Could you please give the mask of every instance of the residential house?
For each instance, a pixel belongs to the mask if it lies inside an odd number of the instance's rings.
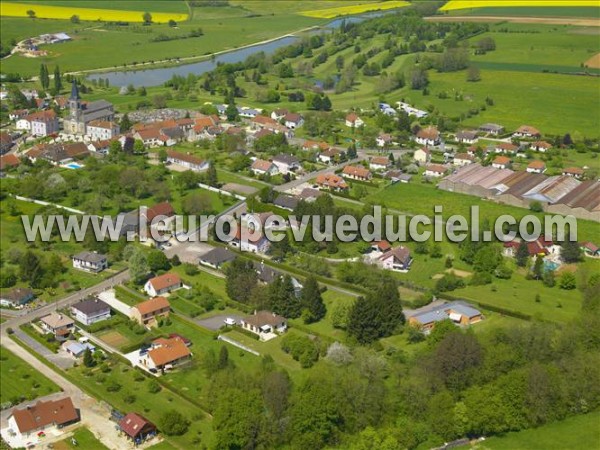
[[[395,116],[397,115],[397,111],[390,105],[386,103],[379,103],[379,110],[384,114],[390,116]]]
[[[307,141],[304,141],[301,148],[306,151],[311,150],[316,150],[325,151],[329,149],[330,145],[325,142],[320,142],[309,140],[305,140]]]
[[[446,166],[438,164],[428,164],[425,169],[424,176],[427,177],[442,177],[447,171],[448,170]]]
[[[26,304],[34,299],[35,295],[32,289],[26,288],[14,288],[9,290],[1,292],[0,295],[0,305],[4,307],[20,307]]]
[[[390,134],[384,133],[385,134],[380,134],[376,139],[376,145],[379,147],[383,148],[388,147],[392,144],[393,140],[392,136]]]
[[[147,294],[153,297],[167,294],[183,286],[182,282],[180,278],[177,274],[167,273],[162,275],[152,278],[145,283],[144,289]]]
[[[49,432],[79,421],[80,417],[70,397],[65,397],[60,399],[44,401],[40,400],[33,405],[29,405],[21,409],[15,409],[8,415],[8,428],[14,435],[24,442],[27,438],[35,436],[42,432]]]
[[[17,110],[14,110],[9,112],[9,119],[12,121],[17,121],[24,118],[29,114],[29,110],[25,109],[21,109]]]
[[[146,224],[153,228],[164,231],[171,228],[171,223],[175,218],[175,212],[170,202],[166,201],[154,205],[149,208],[141,210],[141,216],[145,218]]]
[[[97,322],[111,318],[111,310],[109,305],[103,301],[95,297],[93,297],[81,301],[72,305],[71,308],[71,313],[76,320],[85,325],[90,325]]]
[[[192,354],[185,342],[181,338],[174,337],[169,339],[160,338],[153,341],[150,349],[144,354],[140,353],[140,363],[151,371],[159,371],[163,372],[175,366],[191,359]]]
[[[488,123],[484,124],[479,127],[479,131],[496,136],[497,136],[504,133],[504,127],[500,125],[492,123]]]
[[[5,132],[1,132],[0,135],[0,154],[4,154],[10,150],[13,144],[13,139],[11,135],[9,133]]]
[[[151,422],[139,414],[131,412],[124,416],[119,422],[118,426],[121,431],[138,446],[147,439],[156,435],[157,433],[157,427]]]
[[[385,156],[382,156],[378,157],[372,157],[369,163],[369,167],[371,170],[378,171],[382,171],[387,169],[391,164],[389,157]]]
[[[109,140],[102,140],[98,141],[91,142],[87,145],[87,149],[91,152],[106,155],[109,153],[110,149],[111,141]]]
[[[536,138],[541,136],[541,134],[539,130],[531,126],[526,125],[522,125],[513,133],[513,137],[528,138]]]
[[[259,130],[264,128],[268,128],[270,129],[276,126],[276,125],[280,125],[277,120],[271,118],[271,117],[259,115],[251,119],[251,128],[255,130]]]
[[[589,242],[583,242],[580,246],[581,250],[583,251],[585,255],[596,258],[600,258],[600,247],[593,243],[588,241]]]
[[[298,200],[308,202],[313,202],[319,197],[324,194],[324,193],[317,189],[311,188],[304,188],[297,196]]]
[[[87,350],[93,353],[96,349],[96,347],[88,342],[82,343],[74,340],[70,340],[63,343],[62,346],[63,350],[77,359],[82,358]]]
[[[301,127],[304,123],[304,119],[303,118],[300,114],[294,113],[287,113],[284,117],[284,124],[287,128],[294,129]]]
[[[21,162],[19,158],[13,153],[14,154],[9,154],[0,156],[0,172],[4,171],[9,168],[16,167],[21,164]]]
[[[467,153],[456,153],[454,156],[453,161],[453,165],[461,167],[469,164],[473,163],[475,158],[471,155]]]
[[[552,241],[547,241],[541,237],[533,241],[526,242],[528,253],[530,257],[545,256],[557,251]],[[503,256],[514,257],[521,243],[520,239],[515,239],[511,241],[507,241],[503,243]]]
[[[209,167],[209,162],[201,159],[192,155],[188,154],[181,153],[173,150],[167,150],[167,162],[170,163],[179,165],[186,168],[190,170],[199,172],[207,170]]]
[[[362,181],[368,181],[372,179],[372,175],[369,170],[361,166],[356,166],[348,165],[343,168],[342,175],[345,178]]]
[[[41,318],[40,321],[42,329],[48,333],[52,333],[57,340],[66,340],[74,328],[74,321],[64,314],[53,312],[52,313]]]
[[[151,128],[153,129],[146,129],[140,130],[134,133],[133,137],[137,140],[141,140],[144,144],[144,146],[148,147],[173,146],[177,141],[172,140],[167,136],[160,131],[162,130]]]
[[[108,266],[108,260],[106,255],[101,254],[94,252],[84,251],[77,254],[72,257],[73,268],[94,273],[98,273],[109,267]]]
[[[284,333],[287,329],[287,320],[283,317],[278,315],[273,312],[265,311],[258,311],[252,315],[244,317],[241,321],[242,328],[258,335],[262,337],[276,332],[279,333]]]
[[[537,160],[530,163],[529,163],[526,169],[527,172],[532,173],[536,173],[540,174],[545,172],[546,170],[546,166],[544,162],[542,161]]]
[[[235,253],[232,252],[226,248],[221,247],[217,247],[202,255],[199,259],[199,263],[203,265],[208,266],[215,269],[219,269],[225,264],[233,260],[237,257]]]
[[[400,109],[410,116],[414,116],[418,118],[423,118],[427,116],[429,112],[422,110],[420,110],[411,106],[410,104],[403,102],[397,102],[398,108]]]
[[[459,143],[468,144],[472,144],[476,143],[478,139],[477,132],[468,130],[464,130],[459,132],[456,134],[456,139]]]
[[[254,174],[259,175],[276,175],[278,172],[278,166],[270,161],[260,159],[256,159],[251,166],[251,170]]]
[[[413,158],[417,163],[422,164],[428,164],[431,160],[431,151],[427,148],[419,148],[421,149],[417,149],[414,153]]]
[[[552,148],[551,144],[545,141],[535,141],[537,142],[533,142],[530,146],[530,149],[534,151],[538,151],[544,153]]]
[[[334,148],[329,148],[329,149],[321,152],[318,156],[318,160],[323,163],[327,164],[331,164],[337,161],[343,153],[341,150]]]
[[[386,251],[379,257],[378,262],[383,269],[399,272],[406,272],[410,269],[412,262],[412,257],[408,248],[401,246],[390,250]]]
[[[30,114],[26,118],[31,124],[30,132],[32,136],[47,136],[59,132],[59,124],[57,114],[52,110],[45,110]]]
[[[418,144],[428,146],[434,146],[439,145],[441,141],[440,138],[440,134],[437,128],[433,126],[429,126],[419,130],[416,135],[415,140]]]
[[[86,134],[92,141],[109,140],[119,135],[120,131],[120,126],[116,122],[103,120],[92,120],[87,124],[86,129]]]
[[[31,122],[28,117],[28,114],[27,116],[21,117],[16,120],[15,128],[18,130],[26,131],[30,131],[31,129]]]
[[[377,241],[371,242],[371,245],[369,251],[371,253],[379,254],[377,255],[380,256],[383,254],[391,250],[392,248],[391,244],[387,241],[385,240],[381,240],[383,241]]]
[[[346,116],[345,120],[345,124],[347,127],[356,128],[362,127],[364,124],[364,122],[356,113],[352,112]]]
[[[479,322],[483,319],[483,314],[478,310],[467,303],[460,301],[456,301],[433,307],[427,306],[419,309],[412,313],[408,318],[409,325],[417,327],[427,334],[434,328],[436,323],[448,319],[460,326],[467,326]]]
[[[263,284],[268,285],[275,281],[276,279],[280,279],[284,277],[284,274],[267,265],[264,264],[264,262],[259,263],[254,261],[254,267],[257,274],[258,282]],[[296,297],[300,297],[302,291],[303,285],[299,282],[297,278],[290,276],[291,280],[295,293]]]
[[[272,159],[272,163],[276,166],[279,173],[284,174],[293,173],[301,167],[299,159],[293,155],[289,154],[281,154],[275,155]]]
[[[519,149],[519,147],[511,143],[503,142],[496,144],[494,148],[495,153],[511,154],[515,154]]]
[[[289,211],[294,211],[299,202],[299,199],[290,195],[280,194],[273,202],[274,205],[280,208],[285,209]]]
[[[130,311],[131,318],[140,324],[149,327],[155,326],[160,318],[169,316],[170,308],[170,304],[165,297],[155,297],[138,304],[132,307]]]
[[[492,167],[498,169],[506,169],[510,168],[511,164],[511,159],[505,156],[497,156],[492,162]]]
[[[584,170],[578,167],[568,167],[570,168],[565,168],[562,173],[563,176],[569,176],[577,179],[581,179],[582,178],[584,174]]]
[[[271,116],[270,116],[273,120],[278,121],[282,120],[289,112],[287,109],[275,109],[271,114]]]
[[[324,174],[319,174],[316,178],[316,184],[322,189],[327,189],[333,191],[344,191],[348,189],[348,185],[343,178],[333,173],[328,173]]]
[[[267,253],[270,247],[271,243],[260,230],[256,228],[251,228],[247,223],[236,227],[234,237],[228,242],[231,246],[236,247],[243,251],[254,253],[259,253],[263,254]]]

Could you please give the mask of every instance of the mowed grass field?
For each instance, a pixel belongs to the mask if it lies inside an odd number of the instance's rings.
[[[20,402],[21,398],[30,400],[53,393],[60,391],[59,387],[24,361],[5,348],[0,346],[0,403],[11,402]]]
[[[451,0],[440,8],[441,11],[446,11],[470,9],[484,8],[509,7],[589,7],[598,7],[598,2],[595,0]]]
[[[74,15],[78,15],[81,21],[113,21],[136,22],[143,22],[143,13],[140,11],[131,11],[119,9],[91,8],[87,7],[83,8],[75,6],[55,6],[46,4],[32,3],[24,3],[0,2],[0,16],[19,17],[28,17],[28,11],[33,10],[37,18],[60,19],[69,19]],[[170,20],[181,21],[186,21],[188,16],[186,13],[164,12],[156,12],[149,9],[145,11],[152,13],[152,21],[158,23],[165,23]],[[97,2],[95,6],[101,6]]]
[[[386,10],[399,8],[408,6],[411,4],[406,1],[399,1],[394,0],[382,2],[361,4],[349,6],[344,6],[329,8],[304,11],[300,12],[301,15],[320,18],[334,18],[340,16],[366,13],[367,12],[379,10]]]
[[[596,449],[600,447],[600,433],[599,429],[600,419],[600,410],[583,415],[578,415],[559,422],[547,424],[540,427],[518,432],[508,433],[503,436],[491,437],[482,442],[472,446],[459,447],[464,450],[468,448],[475,450],[537,450],[541,449],[548,450],[581,450]]]

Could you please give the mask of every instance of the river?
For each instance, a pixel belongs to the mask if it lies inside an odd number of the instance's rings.
[[[271,41],[221,53],[213,58],[198,62],[160,68],[124,71],[115,71],[92,74],[86,78],[91,79],[108,79],[111,86],[125,86],[132,85],[136,87],[144,86],[148,87],[161,85],[176,75],[186,76],[191,73],[198,75],[214,70],[219,63],[235,63],[245,61],[247,57],[254,53],[263,52],[270,55],[278,49],[292,44],[298,41],[300,37],[289,35]],[[317,33],[330,32],[339,27],[344,20],[348,23],[355,23],[383,15],[397,12],[397,10],[390,10],[364,14],[359,16],[348,17],[336,19],[317,29],[306,33]]]

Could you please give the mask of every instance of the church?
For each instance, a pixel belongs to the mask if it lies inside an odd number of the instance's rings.
[[[72,84],[71,94],[69,100],[69,117],[65,118],[63,124],[64,132],[71,134],[84,135],[88,134],[88,125],[93,121],[100,121],[111,122],[114,118],[114,112],[113,105],[109,102],[104,100],[100,100],[92,102],[81,102],[77,86],[74,80]]]

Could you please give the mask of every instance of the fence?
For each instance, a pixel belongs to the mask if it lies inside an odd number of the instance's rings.
[[[197,183],[200,188],[228,196],[233,197],[237,199],[243,201],[247,198],[243,196],[238,194],[227,191],[211,186],[201,183]]]
[[[72,208],[40,200],[31,199],[29,198],[15,195],[14,198],[18,200],[36,204],[43,206],[53,206],[60,209],[63,209],[70,212],[77,214],[85,214],[85,212]]]
[[[217,339],[228,343],[243,350],[248,352],[257,356],[260,356],[260,353],[228,337],[221,334],[217,337]]]

